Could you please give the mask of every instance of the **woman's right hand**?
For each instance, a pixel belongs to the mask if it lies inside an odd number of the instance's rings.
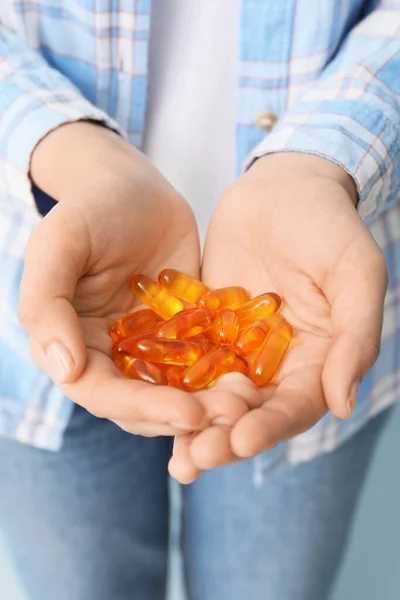
[[[154,387],[146,383],[124,378],[114,365],[111,356],[112,342],[108,332],[111,323],[134,306],[134,298],[129,286],[133,273],[144,273],[154,278],[162,268],[171,267],[198,276],[200,260],[198,235],[194,217],[187,203],[143,155],[113,132],[96,124],[80,122],[66,125],[52,132],[38,144],[32,159],[31,174],[36,185],[58,200],[57,204],[35,229],[29,241],[18,309],[19,320],[30,337],[32,358],[38,366],[46,372],[68,397],[94,414],[114,421],[128,431],[144,435],[172,435],[179,432],[198,429],[205,425],[205,409],[194,395],[168,387]]]

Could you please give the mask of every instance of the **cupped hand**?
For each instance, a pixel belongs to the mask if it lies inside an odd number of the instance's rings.
[[[339,166],[318,157],[295,154],[275,154],[260,159],[224,195],[215,209],[206,240],[201,278],[210,286],[242,285],[255,295],[268,291],[280,293],[284,301],[282,313],[294,328],[294,339],[284,364],[273,384],[261,390],[262,404],[246,414],[232,427],[213,426],[191,436],[177,436],[170,466],[170,473],[184,483],[193,480],[202,470],[256,455],[311,428],[329,409],[339,418],[348,418],[353,410],[361,380],[378,356],[382,324],[384,299],[387,286],[387,272],[383,255],[356,211],[356,191],[352,180]],[[238,381],[227,381],[226,385],[233,393]],[[255,387],[247,381],[248,393],[255,393]]]
[[[155,387],[143,382],[125,379],[110,359],[112,342],[108,332],[111,323],[133,307],[134,298],[129,285],[133,274],[141,272],[154,277],[162,268],[173,267],[198,277],[200,264],[198,234],[193,214],[186,202],[143,155],[111,131],[90,123],[68,124],[51,133],[38,146],[32,159],[32,176],[39,187],[60,201],[34,231],[28,244],[18,312],[20,322],[30,337],[32,357],[38,366],[48,373],[67,396],[97,416],[111,419],[127,430],[145,435],[172,434],[184,430],[196,430],[204,423],[204,409],[194,395],[166,387]]]

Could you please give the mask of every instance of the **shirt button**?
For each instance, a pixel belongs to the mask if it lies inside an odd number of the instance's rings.
[[[277,120],[276,116],[272,113],[270,112],[262,112],[257,116],[256,123],[257,127],[262,130],[270,131],[273,127],[275,124]]]

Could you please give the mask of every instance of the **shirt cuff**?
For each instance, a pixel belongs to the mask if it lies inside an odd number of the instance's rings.
[[[0,127],[2,134],[0,141],[0,156],[12,169],[25,175],[29,172],[31,156],[37,144],[51,131],[64,124],[84,120],[96,121],[124,136],[124,132],[114,120],[101,110],[95,107],[83,97],[75,87],[62,76],[53,71],[53,75],[50,87],[46,87],[42,80],[40,89],[35,87],[29,91],[19,89],[11,83],[6,84],[7,89],[3,93],[7,101],[0,117]]]
[[[396,201],[400,184],[400,129],[387,115],[361,101],[325,103],[325,109],[311,113],[299,110],[287,114],[274,129],[251,153],[245,161],[244,168],[249,168],[254,160],[270,153],[285,152],[299,152],[317,155],[338,164],[354,179],[359,195],[358,211],[363,220],[372,221],[384,210]]]

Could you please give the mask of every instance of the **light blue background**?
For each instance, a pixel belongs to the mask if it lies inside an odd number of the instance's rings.
[[[400,539],[400,518],[399,514],[400,498],[400,470],[399,466],[400,448],[400,407],[398,407],[384,435],[373,464],[358,512],[349,549],[332,600],[347,600],[351,598],[358,600],[394,600],[400,598],[399,541]],[[6,556],[0,540],[0,596],[2,600],[27,600]],[[179,573],[179,555],[176,549],[176,539],[172,539],[174,544],[169,600],[183,600],[182,589]]]

